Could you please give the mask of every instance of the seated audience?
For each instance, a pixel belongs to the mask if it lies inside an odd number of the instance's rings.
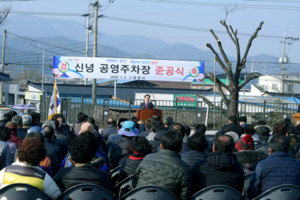
[[[300,185],[300,162],[290,157],[288,153],[289,147],[289,142],[287,137],[282,135],[276,135],[269,141],[269,154],[268,158],[258,163],[256,167],[250,183],[249,187],[247,191],[248,198],[252,199],[274,187],[279,185],[286,184],[291,184],[295,185],[299,187]]]
[[[89,183],[98,185],[107,189],[110,190],[110,185],[107,174],[102,170],[93,167],[91,162],[93,158],[97,151],[97,142],[94,140],[87,137],[75,137],[70,141],[69,148],[70,153],[73,165],[73,167],[68,167],[60,169],[59,171],[53,179],[61,190],[64,191],[76,185],[81,184],[89,184]]]
[[[152,152],[152,147],[148,140],[145,137],[141,136],[136,136],[138,137],[134,137],[127,145],[126,147],[128,154],[129,152],[129,157],[122,162],[120,170],[118,177],[119,182],[120,182],[124,179],[134,174],[135,171],[146,155]]]
[[[12,161],[13,159],[17,149],[17,145],[16,147],[15,143],[9,141],[11,138],[11,132],[9,128],[4,126],[0,127],[0,141],[7,143],[9,147],[11,155]]]
[[[59,147],[55,145],[55,142],[53,140],[54,135],[54,131],[53,127],[52,127],[48,125],[44,125],[47,123],[44,123],[43,128],[43,130],[45,134],[45,148],[48,150],[54,151],[59,163],[61,163],[63,159],[63,157],[62,155]]]
[[[241,116],[240,118],[239,116],[239,120],[240,126],[242,126],[244,129],[247,124],[247,117],[245,116]]]
[[[117,129],[117,128],[115,124],[115,120],[112,118],[110,118],[106,121],[107,127],[105,128],[101,131],[101,135],[104,139],[106,141],[108,140],[109,134],[108,135],[109,131],[111,135],[113,133],[118,130]]]
[[[23,115],[22,118],[23,123],[23,127],[22,128],[26,130],[26,131],[31,128],[32,120],[31,116],[29,115]],[[22,137],[21,139],[23,139]]]
[[[140,120],[137,122],[139,125],[139,131],[142,132],[146,130],[145,124],[144,121]]]
[[[191,191],[192,184],[191,181],[192,175],[190,166],[182,160],[180,154],[182,148],[183,134],[179,131],[173,130],[169,130],[163,134],[161,139],[162,143],[160,146],[161,149],[160,152],[152,154],[148,154],[140,164],[133,176],[132,185],[134,188],[146,185],[154,185],[162,187],[167,189],[175,194],[179,199],[184,200],[188,200],[191,196],[192,192]]]
[[[5,126],[9,128],[11,133],[9,141],[13,143],[18,147],[21,142],[23,141],[22,139],[18,137],[17,132],[17,124],[12,122],[8,122]]]
[[[206,162],[199,161],[192,167],[193,173],[193,194],[207,187],[215,185],[224,185],[229,186],[235,189],[240,192],[244,191],[243,190],[244,182],[244,172],[242,167],[239,163],[235,155],[232,153],[235,145],[232,137],[226,135],[224,136],[220,136],[216,138],[215,143],[213,147],[213,152],[208,155]]]
[[[155,114],[155,115],[152,116],[152,119],[155,121],[159,121],[160,120],[160,116]]]
[[[165,117],[164,120],[164,124],[166,128],[169,128],[170,125],[174,123],[174,122],[173,118],[169,117]]]
[[[187,143],[188,140],[190,135],[191,131],[190,127],[186,125],[184,125],[185,130],[185,134],[183,139],[183,143]]]
[[[52,177],[53,177],[53,175],[57,173],[59,169],[59,165],[58,161],[54,152],[49,150],[46,150],[46,155],[45,159],[40,162],[39,165],[40,167]],[[43,133],[37,132],[31,132],[27,134],[25,138],[36,138],[44,144],[45,140],[45,137],[41,134]],[[15,161],[18,159],[18,156],[16,152]]]
[[[95,131],[96,129],[97,133],[99,131],[99,127],[97,126],[94,118],[92,117],[88,117],[88,118],[87,122],[91,123],[93,126]]]
[[[48,174],[39,167],[40,162],[44,160],[46,156],[46,150],[43,144],[36,138],[26,138],[20,145],[18,151],[18,159],[16,162],[0,171],[0,189],[8,185],[16,183],[23,183],[31,185],[36,187],[45,192],[49,196],[53,199],[57,199],[57,198],[61,193],[55,182],[53,180]]]
[[[79,132],[81,128],[81,125],[85,123],[85,121],[88,117],[87,115],[81,112],[79,114],[78,112],[77,118],[77,122],[74,126],[73,128],[72,126],[72,131],[74,135],[78,135]]]
[[[246,134],[244,137],[240,138],[240,140],[236,143],[235,147],[240,152],[235,153],[239,162],[242,166],[245,174],[247,174],[253,172],[255,168],[258,163],[259,162],[267,158],[268,154],[267,154],[263,151],[254,151],[254,142],[252,137],[251,134]],[[244,131],[245,129],[245,133],[254,133],[254,127],[250,125],[246,125]]]
[[[17,115],[12,118],[12,122],[17,124],[17,134],[18,138],[24,139],[27,133],[27,130],[29,129],[25,129],[23,128],[23,124],[22,117]]]
[[[201,134],[205,136],[206,130],[207,129],[205,125],[203,124],[196,124],[195,127],[195,134]],[[207,144],[207,149],[205,151],[208,155],[208,153],[212,152],[213,142],[210,141],[210,140],[206,138]]]
[[[185,134],[185,130],[184,126],[178,123],[174,123],[169,127],[171,131],[172,130],[179,130],[177,131],[181,132],[183,138]],[[183,142],[182,145],[182,149],[180,153],[181,153],[181,154],[186,152],[190,150],[188,148],[186,144],[186,143]]]
[[[146,137],[148,141],[150,141],[154,140],[154,138],[157,132],[161,125],[161,122],[157,121],[153,121],[151,125],[151,130],[148,136]]]
[[[268,126],[267,126],[265,121],[260,120],[260,122],[259,120],[254,128],[255,130],[255,134],[258,135],[258,136],[261,142],[261,139],[268,138],[269,138],[271,130],[272,129]]]
[[[235,145],[239,140],[240,138],[238,134],[234,132],[230,131],[232,132],[228,132],[224,134],[227,135],[233,138]]]
[[[219,130],[216,134],[216,136],[225,135],[225,133],[233,131],[231,132],[233,132],[237,133],[239,136],[240,137],[243,133],[244,135],[244,131],[243,127],[242,127],[238,124],[237,123],[237,117],[235,116],[230,116],[229,119],[229,124],[221,128],[221,130]]]
[[[206,140],[206,137],[202,134],[197,133],[193,135],[192,135],[187,142],[187,146],[189,149],[190,150],[186,152],[181,154],[182,160],[184,161],[192,167],[193,167],[195,163],[201,160],[206,161],[207,155],[208,154],[204,152],[208,149],[207,148],[208,144]]]
[[[253,141],[259,141],[259,136],[256,134],[255,133],[254,126],[249,124],[249,126],[252,126],[251,130],[249,127],[248,130],[249,132],[250,130],[252,131],[247,133],[244,129],[244,133],[246,133],[241,136],[242,137],[243,137],[247,134],[250,134],[252,137]],[[246,126],[245,124],[244,128],[245,130],[245,126]]]
[[[151,125],[154,120],[152,118],[148,118],[146,121],[145,127],[147,129],[139,134],[142,136],[147,137],[148,135],[151,131]]]
[[[292,128],[294,133],[292,133],[296,135],[297,133],[295,126],[292,124],[291,119],[287,118],[285,118],[283,122],[285,124],[286,124],[287,127],[291,127]]]
[[[123,124],[122,128],[119,131],[119,135],[121,135],[121,140],[113,144],[109,150],[108,156],[109,158],[110,163],[112,167],[113,168],[118,167],[127,157],[128,159],[128,154],[126,148],[127,144],[132,140],[132,138],[139,135],[139,132],[137,128],[136,130],[135,123],[131,121],[125,121]]]

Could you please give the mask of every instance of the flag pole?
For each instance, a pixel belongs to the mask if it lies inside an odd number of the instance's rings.
[[[55,83],[54,88],[55,92],[54,96],[55,94],[55,114],[57,114],[57,83],[55,78]]]

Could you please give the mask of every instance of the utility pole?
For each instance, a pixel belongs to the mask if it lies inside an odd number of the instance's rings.
[[[3,43],[2,56],[1,69],[1,73],[4,73],[4,64],[5,52],[6,36],[6,30],[4,30]],[[3,100],[3,82],[0,82],[0,104],[2,104]],[[7,103],[7,101],[4,102]]]
[[[91,30],[90,23],[90,6],[89,4],[89,9],[88,14],[82,16],[87,17],[87,31],[86,35],[87,33],[86,38],[86,49],[85,54],[86,52],[86,57],[88,57],[89,40],[89,33],[90,35],[92,28]],[[87,78],[85,78],[85,85],[87,85]]]
[[[44,97],[44,73],[45,59],[45,49],[43,49],[43,61],[42,76],[42,97]]]
[[[252,67],[251,71],[253,74],[254,71],[253,58],[252,56]]]
[[[213,116],[214,114],[213,119],[213,127],[215,131],[215,111],[216,97],[216,55],[214,55],[214,112]]]
[[[98,28],[98,0],[95,0],[95,5],[94,3],[95,10],[94,14],[95,19],[94,32],[94,36],[93,53],[93,57],[97,57],[97,44]],[[92,103],[95,104],[96,104],[96,79],[93,79],[92,84]]]

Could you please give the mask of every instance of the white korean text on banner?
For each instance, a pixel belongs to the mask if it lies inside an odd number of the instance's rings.
[[[108,79],[138,80],[166,81],[187,82],[197,81],[198,82],[202,82],[204,75],[204,62],[188,61],[159,60],[132,59],[112,58],[102,58],[80,57],[73,57],[53,56],[53,76],[56,78],[85,78]]]

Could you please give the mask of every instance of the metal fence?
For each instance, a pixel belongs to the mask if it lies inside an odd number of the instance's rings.
[[[69,98],[61,98],[61,106],[62,112],[68,124],[75,124],[77,121],[77,113],[82,112],[94,118],[98,127],[105,127],[107,119],[111,117],[116,120],[123,118],[129,118],[136,116],[136,112],[140,109],[140,103],[145,100],[139,99],[133,99],[129,98],[128,100],[114,99],[97,99],[96,104],[92,104],[92,98]],[[201,101],[193,102],[189,102],[177,100],[152,100],[154,108],[162,110],[163,114],[163,117],[172,117],[176,122],[187,125],[193,128],[198,123],[206,124],[209,130],[217,130],[224,125],[228,123],[228,117],[226,112],[227,108],[224,102],[217,102],[214,106],[210,106]],[[272,126],[278,122],[282,122],[285,118],[289,118],[293,121],[292,115],[297,112],[298,104],[288,103],[280,103],[263,101],[259,103],[237,102],[238,106],[239,116],[247,116],[248,122],[255,125],[257,121],[262,120],[266,121],[267,125]],[[47,120],[50,102],[50,98],[41,98],[40,108],[41,112],[41,120],[43,121]]]

